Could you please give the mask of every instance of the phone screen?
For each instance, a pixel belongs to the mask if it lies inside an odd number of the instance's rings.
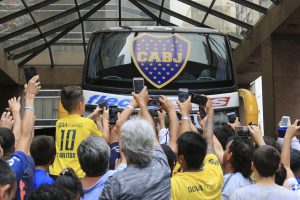
[[[187,88],[179,88],[178,93],[178,99],[181,103],[182,102],[186,101],[189,97],[189,92]]]
[[[118,107],[116,106],[109,106],[109,124],[116,124],[117,120]]]
[[[107,103],[106,100],[102,100],[98,105],[99,108],[102,108],[107,107]]]
[[[234,123],[236,120],[236,113],[234,112],[230,112],[232,113],[227,113],[227,115],[229,123]]]
[[[36,68],[34,67],[28,67],[30,68],[25,68],[24,71],[26,82],[27,83],[35,76],[37,75]]]
[[[204,108],[203,107],[199,107],[199,111],[201,119],[205,118],[206,117],[206,113]]]
[[[205,97],[205,96],[193,93],[191,96],[191,102],[197,104],[201,106],[206,106],[207,101],[207,97]]]
[[[280,127],[287,127],[288,125],[288,121],[289,123],[290,117],[288,116],[283,116],[281,120]]]
[[[134,92],[137,94],[141,92],[144,86],[144,79],[139,77],[135,78],[133,78],[133,82]]]

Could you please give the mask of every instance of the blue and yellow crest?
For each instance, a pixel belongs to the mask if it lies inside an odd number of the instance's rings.
[[[178,34],[174,34],[166,36],[159,36],[147,33],[143,33],[134,38],[131,43],[131,53],[133,61],[136,67],[145,79],[149,82],[154,86],[159,89],[165,86],[171,82],[179,75],[186,65],[189,57],[190,51],[190,41]]]

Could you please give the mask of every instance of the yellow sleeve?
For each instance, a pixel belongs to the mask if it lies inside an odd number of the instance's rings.
[[[98,135],[98,136],[102,137],[102,132],[100,131],[99,130],[95,122],[91,120],[90,130],[92,134]]]
[[[218,160],[218,159],[215,154],[207,154],[205,158],[203,163],[204,163],[203,171],[205,171],[205,172],[208,176],[216,178],[214,179],[219,181],[216,182],[223,183],[223,172],[221,166],[221,165]]]

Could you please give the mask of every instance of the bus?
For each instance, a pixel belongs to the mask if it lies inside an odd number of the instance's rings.
[[[213,29],[187,27],[143,26],[131,26],[127,27],[116,27],[104,28],[92,33],[89,40],[88,51],[84,66],[82,85],[87,106],[96,105],[103,100],[106,100],[108,105],[116,105],[121,109],[125,108],[129,103],[132,97],[130,94],[133,90],[133,77],[143,77],[150,96],[166,95],[173,101],[175,106],[178,98],[178,88],[188,88],[190,94],[194,93],[208,95],[212,100],[213,106],[216,114],[221,113],[235,112],[239,114],[239,98],[236,73],[233,63],[231,48],[227,35]],[[194,116],[198,109],[198,105],[193,105],[192,113]]]

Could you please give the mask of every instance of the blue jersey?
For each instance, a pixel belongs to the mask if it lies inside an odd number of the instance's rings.
[[[34,188],[34,180],[35,168],[35,164],[33,158],[30,156],[26,156],[27,158],[28,164],[23,176],[20,182],[20,185],[21,199],[27,200],[28,199],[30,194],[33,192]]]
[[[40,187],[42,185],[50,185],[54,183],[56,181],[51,177],[50,177],[48,173],[44,170],[40,169],[36,169],[35,171],[34,182],[34,187],[35,189]]]
[[[20,183],[22,187],[22,182],[20,182],[22,178],[27,167],[28,163],[27,156],[25,153],[18,151],[16,151],[7,162],[14,172],[16,176],[17,180],[17,189],[15,198],[16,200],[20,200],[21,198],[20,187]]]

